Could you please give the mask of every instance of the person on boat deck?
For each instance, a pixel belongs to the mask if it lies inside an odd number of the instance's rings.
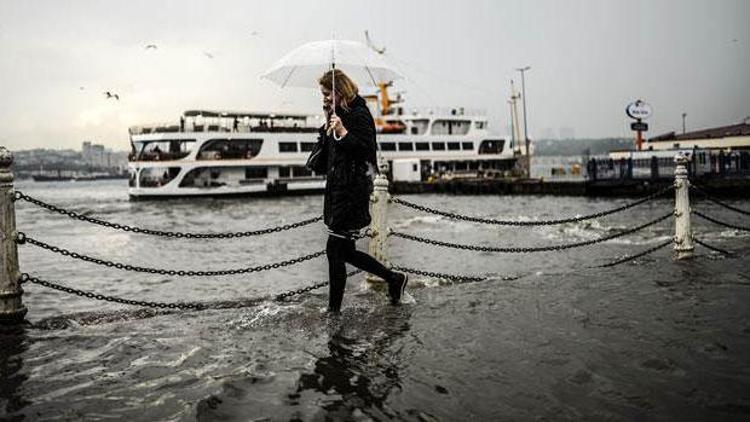
[[[161,160],[161,156],[162,152],[158,145],[156,145],[152,151],[155,160]]]
[[[373,118],[364,99],[358,95],[358,87],[349,77],[339,70],[325,72],[318,80],[327,121],[319,130],[318,142],[308,161],[308,168],[319,174],[326,173],[326,185],[324,199],[324,220],[329,232],[326,250],[329,267],[329,301],[328,310],[333,313],[340,312],[346,281],[346,262],[377,276],[388,282],[388,294],[393,305],[400,304],[408,278],[406,274],[392,271],[366,253],[356,250],[355,239],[363,228],[369,225],[371,218],[369,211],[369,200],[373,185],[371,175],[377,167],[376,148],[376,132]],[[335,75],[335,94],[333,91]]]

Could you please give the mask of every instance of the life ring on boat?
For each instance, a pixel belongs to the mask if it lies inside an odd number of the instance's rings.
[[[380,133],[403,133],[406,127],[403,123],[384,123],[378,127]]]

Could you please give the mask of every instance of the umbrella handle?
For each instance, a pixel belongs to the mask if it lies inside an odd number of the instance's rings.
[[[337,95],[336,93],[335,76],[335,72],[336,68],[335,65],[335,61],[332,60],[332,107],[332,116],[336,116],[336,99]],[[336,141],[340,141],[343,137],[338,136],[335,130],[333,132],[333,137]]]

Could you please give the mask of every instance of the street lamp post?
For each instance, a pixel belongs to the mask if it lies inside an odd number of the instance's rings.
[[[686,132],[685,117],[686,119],[687,113],[683,112],[682,115],[682,133],[685,134]]]
[[[527,119],[527,99],[525,91],[525,71],[529,70],[531,66],[525,66],[525,67],[515,69],[521,73],[522,83],[523,110],[524,119],[524,134],[526,157],[527,175],[530,179],[530,150],[528,134]]]

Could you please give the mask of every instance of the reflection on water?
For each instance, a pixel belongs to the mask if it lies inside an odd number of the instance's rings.
[[[308,391],[324,395],[322,409],[329,418],[345,420],[354,418],[364,414],[377,419],[394,418],[393,411],[387,408],[386,402],[392,390],[401,388],[399,369],[401,360],[398,355],[399,350],[393,348],[393,343],[410,329],[409,320],[410,308],[401,307],[401,312],[380,312],[370,316],[368,321],[345,321],[340,317],[334,317],[329,327],[328,355],[316,360],[313,372],[301,374],[296,392],[288,397],[295,403]]]
[[[28,378],[28,372],[24,370],[24,354],[28,349],[28,339],[25,326],[11,327],[6,327],[0,326],[0,410],[4,410],[8,415],[16,412],[29,405],[31,402],[23,396],[23,384]],[[23,420],[23,416],[17,416],[8,420]]]

